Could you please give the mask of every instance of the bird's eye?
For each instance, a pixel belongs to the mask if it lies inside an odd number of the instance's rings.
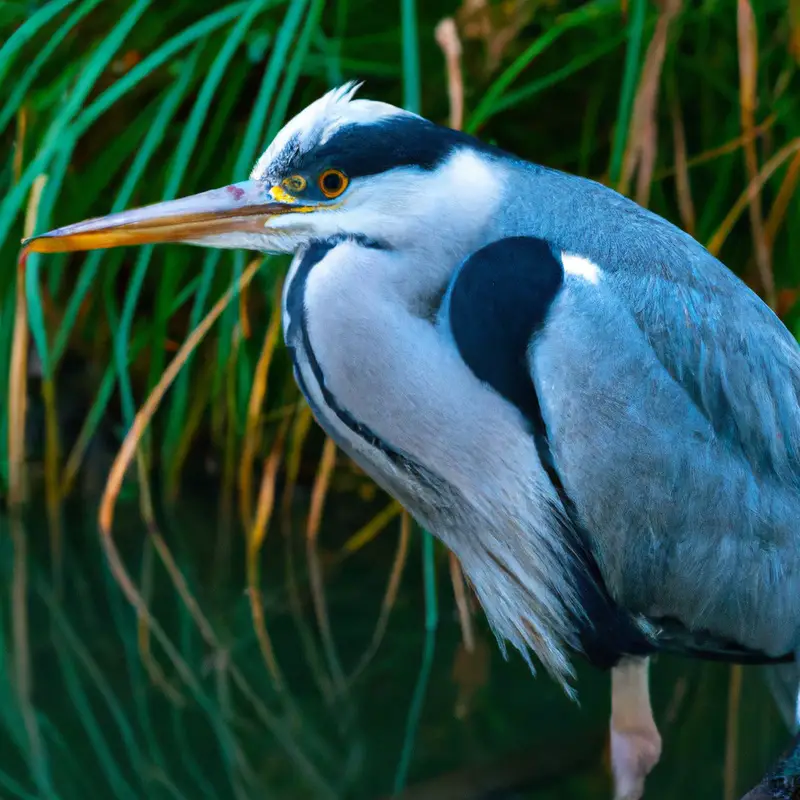
[[[345,174],[336,169],[328,169],[321,173],[318,181],[320,190],[329,199],[337,197],[343,193],[348,185],[349,181]]]
[[[302,192],[306,188],[307,182],[305,178],[300,175],[295,175],[285,178],[283,182],[286,189],[291,192],[296,193]]]

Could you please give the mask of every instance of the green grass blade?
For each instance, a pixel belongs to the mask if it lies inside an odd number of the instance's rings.
[[[559,83],[593,64],[618,48],[627,39],[627,32],[622,32],[616,36],[602,41],[598,46],[575,58],[566,65],[514,91],[501,96],[482,121],[485,122],[496,114],[510,109],[522,103],[530,100],[542,91]]]
[[[291,98],[294,92],[310,45],[311,37],[318,26],[323,4],[315,0],[307,12],[305,23],[292,49],[291,58],[284,74],[280,91],[274,105],[266,135],[266,142],[271,141],[284,124]],[[235,299],[227,308],[220,322],[220,334],[218,339],[217,370],[214,381],[216,385],[220,385],[229,358],[233,327],[238,311]],[[307,4],[305,0],[296,0],[286,16],[276,41],[276,54],[282,63]],[[241,371],[246,366],[243,359],[239,364],[239,374],[241,378],[236,395],[241,412],[245,409],[250,389],[250,382]],[[244,269],[245,257],[242,252],[236,252],[234,258],[233,282],[235,286]],[[243,424],[245,414],[239,413],[237,419]],[[239,355],[246,358],[246,351],[242,350]],[[277,72],[273,75],[277,80]]]
[[[0,300],[0,363],[10,367],[0,370],[0,397],[8,398],[8,391],[10,372],[11,345],[15,313],[15,280],[9,284],[10,288]],[[8,403],[3,401],[0,405],[0,478],[4,487],[9,487],[8,433]],[[0,686],[2,682],[2,672],[0,668]]]
[[[3,791],[8,792],[10,797],[20,800],[38,800],[37,795],[29,793],[26,789],[0,769],[0,787]]]
[[[115,26],[101,42],[88,60],[75,87],[59,110],[45,135],[44,140],[36,156],[24,172],[21,179],[0,205],[0,247],[16,217],[35,178],[46,170],[53,156],[62,149],[65,131],[83,104],[111,59],[147,8],[152,0],[135,0]]]
[[[46,378],[52,377],[52,364],[50,356],[41,293],[40,270],[41,254],[31,253],[26,264],[25,277],[25,286],[30,330],[40,359],[43,373]],[[38,219],[45,228],[56,197],[69,167],[74,141],[68,138],[53,165],[49,180],[42,194]]]
[[[197,143],[202,126],[205,121],[219,85],[232,58],[258,13],[266,6],[268,0],[254,0],[247,7],[226,39],[206,76],[182,134],[168,176],[167,184],[162,199],[168,200],[176,197]],[[119,382],[125,408],[126,424],[131,425],[135,411],[131,382],[127,367],[126,352],[130,335],[130,329],[141,289],[149,264],[153,247],[146,247],[141,251],[136,263],[133,277],[127,290],[118,328],[114,336]]]
[[[393,790],[395,795],[399,794],[405,786],[413,752],[413,748],[418,728],[433,662],[438,621],[438,605],[435,570],[434,538],[428,531],[422,530],[422,545],[425,603],[425,637],[422,662],[408,714],[403,746],[395,777]]]
[[[165,464],[170,465],[183,429],[188,399],[189,382],[191,358],[190,356],[176,380],[172,390],[172,400],[169,410],[162,455]],[[193,330],[200,322],[208,298],[210,294],[217,265],[221,255],[219,251],[212,251],[204,260],[197,291],[189,317],[189,329]]]
[[[406,109],[415,113],[421,113],[421,88],[419,56],[419,39],[417,27],[417,19],[416,0],[401,0],[402,53],[403,75],[403,91],[404,105]]]
[[[65,22],[56,29],[41,49],[37,52],[36,56],[20,78],[15,81],[14,90],[6,103],[0,111],[0,132],[4,129],[20,106],[30,87],[46,62],[48,62],[55,51],[70,32],[84,17],[96,7],[101,0],[85,0],[82,4],[71,14]],[[2,71],[0,67],[0,81],[2,81]]]
[[[123,210],[129,203],[133,195],[164,136],[166,130],[173,118],[181,102],[185,98],[194,77],[202,44],[198,45],[187,59],[174,84],[167,92],[142,144],[136,151],[136,155],[110,211],[115,212]],[[87,257],[68,302],[53,345],[53,359],[58,360],[63,354],[82,303],[93,283],[103,255],[103,251],[93,251]]]
[[[204,81],[194,107],[181,137],[163,199],[170,199],[176,196],[193,151],[196,145],[200,130],[205,120],[219,85],[230,62],[258,13],[266,7],[270,0],[252,0],[239,18],[216,57]]]
[[[603,16],[618,11],[619,3],[615,0],[595,0],[581,6],[576,10],[559,17],[558,22],[545,33],[532,42],[501,74],[491,85],[470,117],[465,127],[466,131],[474,134],[483,123],[496,111],[495,106],[508,88],[531,62],[566,33],[575,28],[594,23]]]
[[[609,172],[609,185],[616,186],[619,182],[628,134],[628,130],[639,76],[647,6],[647,0],[632,0],[628,32],[628,41],[622,85]]]
[[[71,4],[75,0],[52,0],[37,10],[18,28],[10,35],[0,50],[0,83],[1,85],[18,51],[44,26],[51,21],[56,14]]]
[[[104,774],[115,796],[124,800],[137,800],[136,793],[124,778],[109,749],[106,737],[99,726],[75,668],[68,657],[63,652],[63,647],[55,647],[61,669],[65,687],[76,712],[76,717],[80,722],[93,749],[100,769]]]
[[[291,0],[274,42],[238,155],[234,171],[234,180],[241,180],[259,155],[259,149],[265,144],[262,139],[264,123],[292,42],[302,19],[308,0]],[[267,142],[272,137],[267,134]],[[276,119],[273,112],[272,120]]]
[[[211,14],[190,26],[164,43],[106,90],[86,109],[76,121],[75,126],[78,136],[82,135],[98,118],[129,92],[141,83],[144,79],[178,53],[196,41],[203,38],[224,25],[240,16],[250,5],[249,0],[244,2],[236,3]]]
[[[300,76],[302,67],[308,52],[312,37],[318,26],[324,4],[318,0],[313,0],[307,16],[292,53],[292,57],[286,70],[280,92],[276,100],[266,138],[269,143],[278,133],[286,118],[290,102]]]
[[[173,706],[171,716],[172,727],[177,745],[177,751],[189,777],[192,780],[196,798],[200,793],[208,800],[215,800],[215,796],[212,790],[213,783],[204,775],[200,761],[194,754],[186,733],[184,722],[185,716],[184,709]],[[179,622],[180,628],[180,639],[179,643],[180,651],[188,660],[194,660],[197,656],[194,640],[195,628],[193,622],[188,614],[181,614]]]
[[[434,562],[434,539],[428,531],[422,531],[423,568],[425,583],[426,633],[422,663],[407,719],[403,746],[394,781],[394,794],[399,794],[406,782],[426,689],[433,661],[438,614]],[[404,92],[405,108],[419,114],[421,101],[419,55],[417,44],[416,13],[415,0],[401,0]]]
[[[240,181],[249,170],[256,159],[268,110],[273,98],[292,43],[309,0],[291,0],[288,8],[275,39],[237,158],[232,179]],[[188,403],[191,358],[176,380],[172,393],[163,450],[164,461],[169,463],[179,441]],[[204,259],[201,286],[190,316],[190,328],[194,328],[200,321],[220,257],[219,251],[208,253]],[[230,351],[230,337],[237,311],[236,303],[232,302],[220,321],[220,332],[218,336],[217,371],[215,381],[219,384]],[[238,251],[234,257],[233,282],[237,281],[244,264],[244,255]],[[270,132],[267,136],[268,142],[276,123],[276,116],[273,112],[270,123]]]

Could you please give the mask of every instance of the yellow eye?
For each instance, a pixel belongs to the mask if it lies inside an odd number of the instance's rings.
[[[320,174],[318,181],[319,187],[325,197],[330,199],[338,197],[344,192],[348,185],[349,181],[346,175],[339,170],[335,169],[328,169]]]
[[[306,188],[307,182],[305,178],[300,175],[294,175],[283,180],[283,184],[287,190],[293,193],[297,193],[301,192]]]

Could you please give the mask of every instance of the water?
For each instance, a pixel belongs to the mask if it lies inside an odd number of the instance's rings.
[[[182,676],[161,645],[137,626],[137,616],[110,575],[99,546],[94,504],[85,499],[65,509],[64,597],[57,601],[48,562],[48,531],[37,502],[25,523],[28,628],[34,746],[12,684],[15,604],[8,602],[23,567],[6,518],[0,542],[4,605],[2,631],[6,645],[0,665],[0,798],[37,797],[36,774],[42,797],[75,798],[381,798],[390,795],[404,750],[410,757],[407,799],[610,798],[610,783],[604,753],[609,705],[609,676],[578,664],[580,705],[570,702],[545,674],[533,678],[518,655],[504,661],[479,611],[475,616],[477,655],[465,656],[444,552],[437,551],[438,624],[432,638],[433,657],[417,733],[407,734],[409,711],[423,660],[426,609],[420,534],[413,532],[402,583],[379,648],[359,677],[336,696],[331,675],[349,676],[370,644],[400,532],[397,520],[361,551],[342,561],[339,551],[344,540],[385,504],[385,497],[366,502],[345,491],[329,496],[319,542],[325,573],[325,598],[334,649],[326,651],[315,615],[305,553],[304,520],[308,497],[299,496],[291,548],[276,525],[269,530],[261,560],[264,615],[286,690],[277,692],[254,631],[244,575],[242,536],[234,526],[226,559],[216,486],[197,486],[173,511],[161,513],[162,531],[219,643],[215,649],[204,640],[147,539],[134,495],[119,503],[114,535],[135,583],[146,586],[149,606],[188,671]],[[729,667],[661,656],[652,669],[654,709],[664,740],[664,758],[649,780],[647,798],[723,798]],[[745,667],[738,717],[737,798],[751,787],[788,740],[758,669]],[[140,655],[143,645],[151,651],[144,663]]]

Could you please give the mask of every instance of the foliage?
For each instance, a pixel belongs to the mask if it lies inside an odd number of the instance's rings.
[[[246,563],[250,618],[232,639],[255,637],[259,666],[279,688],[283,679],[261,610],[263,545],[274,509],[287,516],[295,483],[313,485],[307,539],[309,592],[323,639],[320,653],[301,635],[309,664],[320,658],[321,685],[336,684],[338,669],[328,630],[317,535],[327,487],[353,490],[354,472],[311,427],[277,333],[277,303],[285,261],[273,258],[247,271],[245,255],[171,246],[52,257],[31,256],[24,269],[14,266],[22,234],[240,180],[286,118],[334,84],[359,77],[368,96],[419,108],[427,116],[446,123],[454,97],[434,30],[441,19],[454,14],[463,46],[464,128],[529,159],[605,181],[685,227],[767,298],[795,332],[800,324],[795,253],[800,220],[800,110],[797,103],[800,22],[789,0],[703,0],[691,3],[678,0],[519,0],[375,4],[364,0],[256,0],[155,3],[151,0],[6,0],[0,6],[0,377],[0,476],[15,518],[28,461],[43,459],[52,563],[62,575],[70,545],[63,505],[81,484],[76,476],[104,439],[118,446],[149,396],[153,423],[128,450],[130,470],[119,462],[101,520],[109,563],[139,618],[137,640],[124,639],[127,664],[174,701],[193,693],[195,713],[204,713],[225,760],[230,793],[249,797],[256,782],[239,750],[242,721],[223,714],[199,675],[201,659],[185,655],[196,631],[215,657],[228,652],[196,604],[197,579],[184,583],[158,528],[181,491],[215,464],[221,509],[214,554],[237,552]],[[38,796],[72,796],[63,781],[81,782],[77,771],[53,784],[47,765],[60,741],[26,696],[26,588],[17,560],[8,577],[16,591],[14,613],[1,618],[15,663],[0,662],[0,690],[20,696],[3,702],[5,735],[25,754]],[[112,509],[126,474],[148,528],[145,560],[158,553],[180,595],[181,622],[162,636],[141,590],[124,583],[142,549],[128,547],[121,557],[110,542]],[[129,781],[145,767],[133,757],[143,745],[126,731],[125,717],[93,677],[119,727],[130,775],[103,745],[103,728],[85,729],[107,781],[119,797],[140,796]],[[339,559],[359,550],[398,514],[393,504],[340,544]],[[60,655],[65,647],[94,676],[54,602],[44,601]],[[63,681],[83,721],[94,719],[71,660],[60,659]],[[427,675],[436,625],[431,548],[427,550]],[[2,790],[12,796],[35,796],[27,777],[5,775]],[[383,609],[391,609],[406,552],[398,548],[387,590]],[[149,763],[169,785],[164,758],[148,733]],[[415,702],[397,780],[403,782],[419,707]],[[170,386],[163,379],[176,350],[186,340],[198,348],[181,350]],[[243,666],[237,689],[246,697],[257,678]],[[18,560],[26,537],[16,528],[11,551]],[[281,737],[268,714],[260,721],[273,737]],[[195,333],[215,307],[216,322]],[[160,673],[159,661],[169,662],[170,681]],[[355,474],[357,491],[370,491]],[[279,478],[283,500],[274,501]]]

